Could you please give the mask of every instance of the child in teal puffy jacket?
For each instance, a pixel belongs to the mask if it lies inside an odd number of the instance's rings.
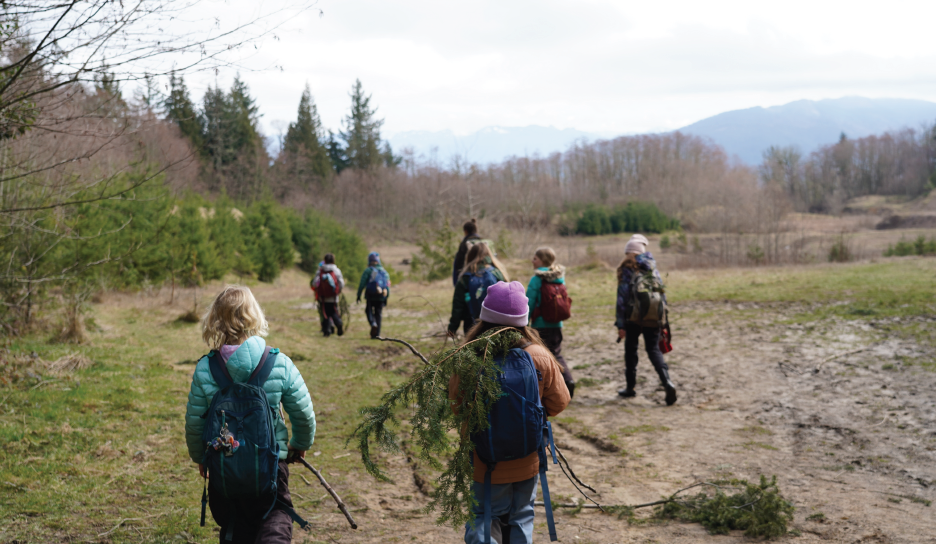
[[[536,313],[542,302],[542,288],[544,283],[565,284],[565,267],[556,263],[556,255],[554,249],[547,247],[537,248],[532,261],[535,270],[525,293],[529,301],[529,308],[531,319],[530,326],[536,330],[545,345],[553,355],[561,367],[564,381],[570,393],[570,398],[574,395],[575,381],[568,365],[562,354],[563,328],[562,322],[549,322]]]
[[[260,307],[250,290],[243,286],[229,285],[217,296],[203,319],[203,338],[212,351],[218,352],[234,382],[247,382],[267,347],[263,337],[268,333],[268,324]],[[288,464],[303,456],[313,443],[315,431],[315,420],[311,396],[299,371],[286,355],[278,353],[272,371],[263,386],[270,406],[276,408],[281,404],[291,422],[292,440],[281,416],[275,418],[275,435],[280,446],[280,460],[278,470],[277,499],[288,508],[292,507],[288,486]],[[209,505],[215,521],[222,527],[221,538],[233,534],[233,543],[291,543],[292,520],[286,510],[276,506],[264,520],[268,505],[226,500],[209,486]],[[186,409],[185,430],[189,456],[198,466],[201,476],[206,476],[202,461],[207,446],[202,439],[206,413],[218,387],[211,373],[206,354],[196,364]]]

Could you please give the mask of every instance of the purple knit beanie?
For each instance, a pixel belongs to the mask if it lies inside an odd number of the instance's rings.
[[[523,285],[519,282],[515,281],[508,283],[501,281],[489,287],[481,308],[480,320],[494,324],[518,327],[525,327],[528,322],[529,303]]]

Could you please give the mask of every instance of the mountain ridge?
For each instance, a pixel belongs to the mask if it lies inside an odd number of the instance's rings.
[[[913,99],[889,98],[869,98],[850,96],[836,99],[810,100],[804,99],[769,107],[758,106],[723,112],[692,123],[674,131],[705,137],[723,147],[728,155],[753,166],[761,162],[763,152],[772,146],[794,146],[805,155],[821,146],[836,142],[843,133],[851,139],[907,128],[918,128],[924,124],[936,122],[936,102]],[[546,157],[553,153],[566,151],[575,142],[610,139],[608,134],[593,133],[570,128],[560,129],[550,126],[503,127],[494,125],[486,127],[467,135],[459,136],[450,130],[434,131],[407,131],[394,134],[387,140],[398,154],[409,147],[418,160],[434,162],[446,168],[458,156],[460,162],[484,164],[499,163],[513,156],[535,156]]]
[[[721,113],[680,128],[678,132],[708,137],[723,147],[730,156],[736,156],[743,162],[753,165],[760,163],[763,152],[771,146],[794,146],[806,155],[821,146],[836,142],[843,133],[850,138],[858,138],[906,128],[918,128],[924,123],[936,121],[936,103],[912,99],[879,98],[875,99],[854,96],[835,99],[811,100],[800,100],[777,106],[744,108]]]

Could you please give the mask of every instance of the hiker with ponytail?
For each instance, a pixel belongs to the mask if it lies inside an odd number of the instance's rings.
[[[563,321],[571,317],[571,301],[565,287],[565,267],[556,263],[556,253],[551,247],[538,248],[532,259],[534,274],[529,283],[526,292],[529,301],[531,325],[538,333],[547,349],[551,352],[561,367],[563,378],[571,396],[574,396],[575,382],[571,372],[561,352]]]
[[[466,523],[464,539],[467,544],[484,543],[486,534],[492,541],[516,544],[527,544],[533,541],[534,504],[540,467],[540,454],[535,452],[520,458],[493,463],[491,473],[476,449],[473,453],[473,488],[476,504],[473,509],[474,523]],[[531,358],[538,378],[529,370],[532,382],[538,382],[538,391],[546,416],[552,417],[562,412],[570,401],[570,396],[562,378],[561,368],[543,344],[535,330],[528,326],[529,303],[520,282],[499,282],[488,289],[478,321],[468,332],[462,344],[466,345],[488,331],[512,328],[521,334],[515,347],[522,351],[518,355]],[[462,397],[459,378],[456,374],[450,379],[448,389],[453,408],[457,410],[472,399]],[[489,502],[485,504],[485,475],[489,478]],[[492,428],[490,434],[496,438],[504,434],[504,429]],[[507,434],[506,440],[523,442],[523,437]],[[488,510],[490,522],[485,524],[485,506]],[[498,419],[499,424],[508,425],[515,422],[508,422]],[[483,349],[484,342],[477,342],[477,349]]]
[[[625,348],[625,375],[626,387],[617,392],[622,398],[635,397],[636,371],[638,363],[638,336],[643,335],[647,354],[658,375],[666,394],[666,405],[673,405],[677,399],[677,392],[668,372],[668,368],[659,345],[661,332],[667,321],[666,301],[661,277],[651,253],[647,251],[648,239],[640,234],[634,234],[625,247],[625,257],[617,269],[617,282],[616,325],[619,341],[624,340]]]
[[[471,247],[467,254],[466,263],[460,274],[453,293],[452,308],[448,332],[449,336],[454,337],[458,330],[459,324],[463,323],[466,334],[479,317],[482,309],[482,303],[489,287],[500,281],[509,281],[509,277],[504,266],[493,254],[487,244],[483,242],[479,242]]]
[[[481,237],[478,233],[477,219],[473,218],[463,224],[463,230],[464,236],[459,246],[453,264],[452,278],[454,286],[458,283],[459,277],[464,267],[466,261],[466,257],[471,245],[472,241],[480,241]]]

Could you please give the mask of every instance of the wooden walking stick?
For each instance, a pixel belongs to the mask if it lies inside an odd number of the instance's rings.
[[[357,529],[358,527],[346,506],[338,495],[322,476],[320,472],[316,469],[304,459],[300,457],[296,457],[296,460],[300,462],[311,471],[312,471],[326,490],[333,498],[353,529]]]

